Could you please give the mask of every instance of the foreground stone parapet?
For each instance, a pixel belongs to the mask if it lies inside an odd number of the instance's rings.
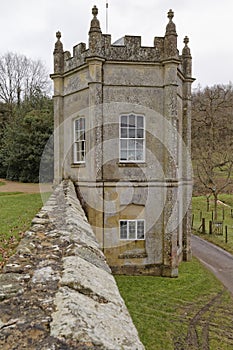
[[[0,350],[7,350],[17,349],[44,350],[100,349],[113,350],[121,349],[140,350],[144,348],[138,337],[137,332],[125,305],[119,293],[117,286],[79,202],[77,198],[72,181],[63,181],[55,190],[46,204],[33,220],[31,228],[26,233],[17,250],[15,255],[11,257],[0,276]]]

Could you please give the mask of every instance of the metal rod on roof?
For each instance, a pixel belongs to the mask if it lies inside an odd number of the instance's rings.
[[[106,32],[108,35],[108,0],[106,0]]]

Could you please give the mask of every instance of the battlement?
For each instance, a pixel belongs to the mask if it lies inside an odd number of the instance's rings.
[[[146,62],[160,62],[163,58],[163,47],[164,37],[161,42],[160,38],[155,38],[155,46],[151,47],[145,47],[141,46],[141,36],[126,36],[122,38],[116,42],[112,44],[111,41],[111,35],[101,34],[101,49],[97,51],[95,56],[97,56],[107,61],[123,61]],[[83,65],[87,58],[93,57],[93,53],[91,53],[89,49],[86,49],[86,43],[80,43],[73,47],[73,56],[67,51],[64,52],[64,73]]]
[[[86,58],[98,57],[106,61],[147,62],[156,62],[161,63],[169,59],[177,60],[180,65],[181,69],[184,73],[186,68],[190,71],[189,66],[191,66],[191,57],[189,48],[187,46],[188,40],[185,41],[185,47],[180,56],[177,47],[177,40],[176,27],[172,19],[173,19],[174,14],[171,9],[168,13],[169,22],[167,25],[165,35],[164,37],[155,37],[154,40],[153,46],[147,47],[141,45],[141,36],[131,36],[127,35],[112,43],[110,34],[102,34],[99,21],[97,18],[98,10],[94,5],[92,10],[93,18],[91,22],[89,34],[89,45],[88,49],[85,43],[80,43],[73,47],[73,57],[69,51],[63,51],[63,46],[60,41],[61,33],[57,31],[57,37],[58,41],[55,45],[54,56],[54,73],[65,73],[78,68],[86,63]],[[188,51],[190,55],[186,55]]]

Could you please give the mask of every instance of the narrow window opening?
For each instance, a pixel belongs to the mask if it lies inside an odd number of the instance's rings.
[[[85,125],[85,118],[81,117],[75,120],[74,121],[74,140],[73,159],[74,163],[83,163],[85,162],[86,150],[86,144]]]

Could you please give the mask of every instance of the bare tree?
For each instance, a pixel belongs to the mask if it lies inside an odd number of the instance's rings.
[[[201,183],[208,193],[214,195],[215,219],[217,219],[217,206],[218,196],[231,182],[231,178],[233,167],[233,89],[231,84],[226,86],[222,85],[218,85],[211,87],[206,87],[203,91],[199,88],[193,95],[193,115],[192,120],[193,124],[192,139],[192,147],[194,166],[196,171],[196,175]]]
[[[45,67],[40,60],[35,61],[26,57],[27,56],[16,54],[17,53],[8,52],[0,57],[0,101],[1,101],[11,106],[16,103],[19,105],[23,99],[31,96],[35,91],[39,91],[43,93],[48,93],[50,84],[48,74]]]

